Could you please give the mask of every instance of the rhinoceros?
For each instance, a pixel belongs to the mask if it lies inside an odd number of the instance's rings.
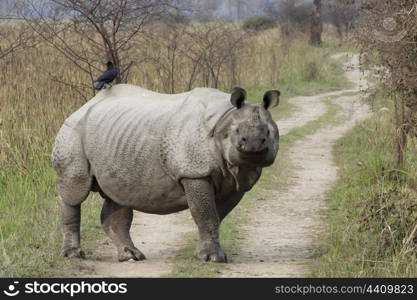
[[[61,254],[68,257],[85,258],[84,252],[80,249],[80,222],[81,204],[91,192],[98,192],[104,199],[101,215],[102,227],[117,248],[119,261],[146,259],[144,255],[133,243],[129,232],[133,216],[133,210],[154,214],[170,214],[189,208],[198,229],[200,238],[196,250],[196,257],[204,261],[227,262],[227,258],[219,242],[219,224],[259,179],[263,168],[272,165],[278,152],[279,140],[279,130],[268,110],[278,105],[280,93],[277,89],[266,92],[260,104],[245,103],[246,91],[236,87],[231,95],[212,88],[197,88],[185,93],[170,95],[153,92],[133,85],[120,84],[104,90],[67,118],[57,134],[52,154],[52,161],[57,174],[57,185],[62,201],[63,246]]]

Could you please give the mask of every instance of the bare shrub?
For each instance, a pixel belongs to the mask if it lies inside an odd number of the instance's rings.
[[[3,14],[0,14],[0,59],[1,59],[13,54],[18,51],[35,44],[35,41],[31,33],[31,30],[15,15],[15,11],[12,9],[8,9],[3,12]]]
[[[300,31],[304,32],[307,31],[311,17],[312,6],[311,3],[304,3],[303,1],[295,0],[285,0],[281,1],[272,1],[266,6],[265,11],[268,14],[276,17],[281,28],[283,35],[287,36],[291,34],[295,31]]]
[[[137,44],[135,39],[142,32],[145,25],[163,16],[170,10],[172,1],[168,0],[161,1],[149,0],[92,0],[88,1],[68,0],[52,0],[41,3],[35,0],[24,0],[20,10],[20,14],[35,33],[52,46],[87,75],[92,83],[103,67],[103,63],[108,60],[112,61],[119,72],[116,83],[126,82],[131,67],[138,60],[133,50]],[[78,86],[79,90],[92,89],[93,84]],[[55,77],[55,80],[77,89],[76,85],[66,83]]]
[[[217,89],[220,85],[220,81],[223,69],[228,61],[230,59],[236,54],[236,50],[241,47],[247,33],[232,25],[227,25],[220,23],[207,23],[195,26],[193,30],[188,32],[192,42],[197,48],[194,53],[194,61],[199,60],[200,62],[202,79],[205,86],[211,86]]]
[[[407,141],[406,133],[414,127],[417,111],[417,3],[413,0],[368,0],[362,2],[362,18],[363,22],[357,36],[359,42],[365,54],[377,53],[377,61],[375,62],[379,76],[383,82],[387,93],[391,94],[392,98],[395,102],[395,120],[397,128],[396,139],[397,137],[396,156],[397,165],[400,166],[404,163],[404,158]]]
[[[220,22],[212,23],[172,23],[168,20],[160,23],[149,26],[143,40],[144,47],[142,47],[140,56],[145,60],[140,68],[150,71],[153,77],[157,77],[162,85],[161,87],[150,84],[161,91],[172,93],[189,90],[197,85],[216,88],[225,87],[229,89],[231,85],[238,81],[239,74],[239,68],[243,54],[248,48],[246,47],[250,35],[235,25]]]
[[[359,15],[359,11],[356,5],[347,1],[329,0],[324,3],[323,12],[323,21],[331,24],[335,27],[338,34],[340,38],[346,37],[349,33],[353,31],[354,27]]]
[[[257,16],[246,19],[243,24],[243,29],[248,30],[260,31],[276,27],[277,25],[276,20],[273,18],[269,16]]]
[[[305,67],[305,73],[304,71],[306,81],[312,81],[317,79],[319,74],[319,68],[317,64],[317,62],[311,61],[312,62],[308,62]]]

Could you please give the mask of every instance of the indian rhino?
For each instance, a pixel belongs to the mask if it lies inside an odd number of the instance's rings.
[[[104,200],[101,215],[102,227],[117,248],[119,261],[145,259],[144,254],[133,244],[129,232],[133,216],[133,210],[154,214],[169,214],[189,208],[198,229],[200,238],[196,250],[196,256],[203,261],[226,262],[227,258],[219,243],[219,224],[259,179],[263,168],[272,165],[278,152],[279,131],[268,109],[278,105],[280,93],[277,89],[266,92],[260,105],[245,103],[246,91],[236,87],[231,95],[214,89],[198,88],[185,93],[172,95],[160,94],[132,85],[120,84],[104,90],[67,118],[57,135],[52,154],[52,161],[57,174],[57,183],[62,202],[63,245],[62,256],[83,258],[84,254],[80,247],[80,217],[81,205],[91,191],[100,193]]]

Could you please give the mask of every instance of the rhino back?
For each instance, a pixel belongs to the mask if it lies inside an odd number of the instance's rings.
[[[178,180],[185,178],[200,178],[209,176],[218,169],[221,161],[219,152],[209,134],[212,127],[229,106],[224,94],[210,89],[198,89],[184,94],[170,95],[159,94],[142,89],[129,88],[121,92],[113,91],[83,111],[84,115],[77,120],[77,128],[82,134],[84,151],[91,166],[91,172],[96,178],[103,191],[117,201],[117,198],[132,206],[140,200],[148,202],[146,206],[152,211],[151,207],[157,198],[178,199],[184,194]]]
[[[102,90],[94,97],[72,114],[65,120],[65,124],[73,128],[80,127],[81,123],[85,120],[90,112],[94,106],[103,102],[108,102],[120,99],[120,98],[131,99],[132,101],[136,101],[144,99],[153,99],[153,102],[158,101],[170,100],[177,99],[183,99],[187,97],[187,93],[178,94],[174,95],[162,94],[151,91],[137,86],[126,84],[118,84],[109,89]]]

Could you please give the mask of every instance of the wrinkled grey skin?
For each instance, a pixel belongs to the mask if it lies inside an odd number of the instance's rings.
[[[98,192],[105,199],[101,214],[102,227],[117,247],[119,261],[145,259],[143,253],[133,245],[129,232],[134,210],[156,214],[169,214],[189,208],[199,231],[200,238],[195,255],[203,261],[227,262],[227,258],[219,243],[219,224],[240,200],[246,191],[250,190],[260,177],[262,168],[273,164],[278,151],[279,131],[268,110],[279,104],[279,91],[268,91],[259,105],[245,103],[246,91],[237,87],[231,95],[213,89],[199,88],[186,93],[173,95],[160,94],[130,85],[117,85],[101,92],[67,119],[58,133],[52,155],[53,164],[57,173],[57,182],[62,201],[62,219],[64,235],[62,255],[70,257],[85,257],[80,245],[80,207],[91,191]]]

